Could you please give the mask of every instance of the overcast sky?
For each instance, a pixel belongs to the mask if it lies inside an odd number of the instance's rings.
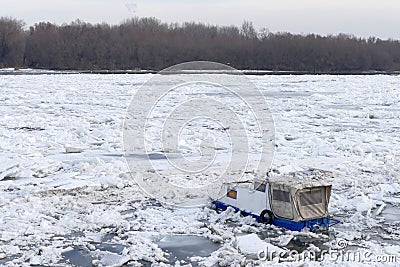
[[[165,22],[175,22],[192,21],[223,25],[239,25],[245,20],[252,21],[255,27],[259,29],[264,27],[273,32],[285,31],[295,33],[316,33],[325,35],[330,34],[347,33],[362,37],[374,36],[385,39],[389,38],[400,39],[400,0],[332,0],[328,1],[318,0],[278,0],[274,1],[262,0],[155,0],[20,0],[0,0],[0,16],[11,16],[23,20],[29,25],[42,21],[48,21],[60,24],[73,21],[78,18],[91,23],[105,22],[116,24],[132,16],[147,17],[156,17]]]

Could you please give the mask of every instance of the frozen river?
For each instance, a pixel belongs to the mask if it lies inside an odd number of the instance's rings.
[[[136,91],[153,75],[102,75],[80,74],[54,75],[0,75],[0,265],[20,266],[25,265],[63,266],[68,263],[81,266],[130,264],[137,265],[190,263],[206,266],[248,263],[261,264],[265,262],[246,250],[236,238],[249,236],[264,244],[288,250],[311,251],[336,248],[337,240],[345,240],[348,250],[372,253],[373,259],[349,261],[345,259],[316,261],[320,265],[349,264],[382,263],[378,256],[391,255],[400,261],[400,76],[377,75],[369,76],[292,75],[288,76],[248,76],[266,97],[275,123],[275,154],[272,166],[276,173],[283,174],[317,168],[334,186],[329,211],[343,222],[332,228],[329,234],[299,233],[260,224],[250,218],[244,218],[232,211],[218,213],[207,207],[187,209],[163,205],[144,194],[131,177],[123,156],[122,131],[127,109]],[[170,240],[177,240],[202,253],[184,252]],[[163,160],[162,155],[154,154],[155,160]]]

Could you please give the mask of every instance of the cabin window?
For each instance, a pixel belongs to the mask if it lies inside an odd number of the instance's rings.
[[[237,199],[237,191],[234,189],[228,189],[227,193],[227,197],[234,198],[232,199]]]
[[[289,219],[293,219],[294,217],[293,211],[292,198],[290,194],[290,191],[286,191],[278,189],[273,189],[271,193],[272,193],[272,197],[271,206],[275,215],[282,218]]]
[[[262,183],[258,182],[255,182],[254,185],[254,189],[261,192],[265,192],[266,190],[266,184],[261,182]]]
[[[273,191],[273,200],[285,202],[290,202],[290,196],[289,192],[275,189]]]
[[[323,196],[322,191],[319,187],[319,189],[312,189],[308,191],[302,192],[300,195],[300,202],[301,206],[303,206],[314,205],[323,203]]]

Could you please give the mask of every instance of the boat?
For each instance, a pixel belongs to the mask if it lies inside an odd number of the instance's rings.
[[[330,226],[337,224],[339,221],[330,217],[328,209],[332,185],[321,181],[305,181],[288,176],[280,176],[278,177],[269,177],[263,180],[255,179],[251,181],[231,182],[223,184],[220,191],[219,198],[212,201],[216,208],[220,210],[225,210],[229,207],[241,212],[242,215],[254,217],[258,222],[280,226],[290,230],[299,231],[307,229],[313,232],[328,230]]]

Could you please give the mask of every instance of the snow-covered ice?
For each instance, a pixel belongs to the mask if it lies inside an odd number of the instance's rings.
[[[131,177],[123,157],[122,130],[125,113],[133,95],[152,75],[126,75],[52,74],[48,75],[0,75],[0,265],[18,266],[27,265],[62,266],[73,263],[72,257],[80,250],[83,254],[82,262],[103,266],[131,264],[185,265],[191,261],[201,266],[280,263],[260,261],[248,252],[263,246],[284,250],[315,251],[335,248],[337,240],[342,239],[349,243],[348,250],[368,251],[375,255],[394,255],[400,262],[400,251],[398,243],[400,239],[400,163],[400,77],[383,75],[369,76],[292,75],[288,76],[249,76],[268,100],[275,123],[276,150],[272,168],[281,174],[315,168],[333,185],[330,212],[343,222],[333,227],[328,235],[292,232],[278,227],[262,225],[231,210],[219,213],[208,207],[188,209],[165,206],[143,193]],[[173,262],[167,253],[157,245],[163,237],[176,235],[201,236],[219,244],[209,256],[196,255],[183,261]],[[366,262],[325,261],[307,262],[312,265],[362,265]],[[195,138],[180,144],[184,150],[191,151],[196,140],[196,133],[190,133]],[[371,262],[378,266],[383,263],[376,259]]]
[[[246,255],[250,255],[257,256],[260,252],[261,251],[267,251],[271,253],[281,253],[285,251],[281,248],[273,245],[268,242],[263,241],[254,233],[246,235],[236,237],[237,246],[240,252],[244,253]]]

